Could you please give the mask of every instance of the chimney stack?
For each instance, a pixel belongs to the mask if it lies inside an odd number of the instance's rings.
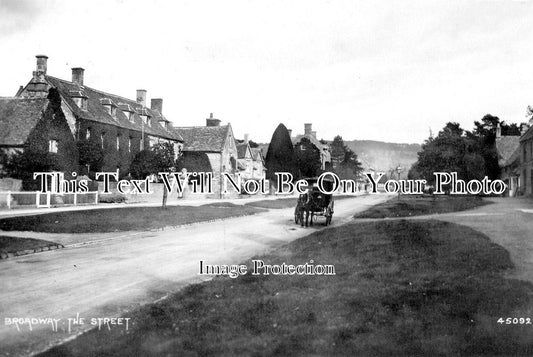
[[[304,126],[304,135],[312,135],[312,124],[310,123],[305,123]]]
[[[311,133],[314,138],[316,138],[316,131],[312,131]]]
[[[75,67],[77,68],[72,68],[72,82],[80,86],[83,86],[84,82],[84,69],[80,67]]]
[[[136,99],[137,103],[141,104],[144,108],[146,105],[146,95],[147,91],[143,89],[138,89],[137,91],[137,95]]]
[[[221,121],[222,120],[217,119],[213,117],[213,113],[210,113],[210,117],[206,119],[206,126],[208,127],[215,126],[219,126]]]
[[[522,124],[521,127],[521,136],[525,134],[528,130],[529,129],[529,125],[526,124]]]
[[[48,57],[45,55],[36,55],[37,61],[37,66],[36,70],[38,74],[42,74],[46,75],[47,69],[47,61]]]
[[[157,111],[162,115],[162,113],[163,99],[159,98],[155,98],[151,99],[151,109]]]

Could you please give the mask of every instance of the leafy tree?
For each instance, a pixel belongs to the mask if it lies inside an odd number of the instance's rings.
[[[332,167],[333,171],[343,179],[352,179],[356,177],[361,173],[363,169],[361,164],[358,160],[357,155],[344,143],[343,139],[340,135],[336,135],[330,147],[331,149],[331,155]]]
[[[150,149],[146,149],[138,152],[135,156],[130,166],[130,172],[131,176],[135,179],[144,179],[157,171],[155,164],[154,152]]]
[[[293,148],[292,142],[287,129],[283,124],[279,124],[273,134],[270,142],[265,160],[265,165],[267,169],[267,178],[274,181],[276,178],[275,174],[278,172],[286,172],[291,173],[294,177],[298,177],[298,167]]]
[[[296,158],[297,163],[299,171],[301,177],[313,177],[317,175],[321,168],[321,162],[320,151],[307,137],[303,137],[294,147]]]
[[[170,143],[159,143],[148,149],[140,151],[135,157],[130,167],[130,174],[137,179],[143,179],[151,175],[156,175],[160,172],[170,172],[175,170],[176,166],[176,162],[174,159],[174,146]],[[165,186],[163,188],[163,194],[162,207],[165,208],[167,200],[168,193]]]
[[[341,179],[352,179],[359,176],[363,170],[361,163],[358,159],[357,155],[352,150],[345,146],[345,155],[343,160],[340,164],[338,170],[337,168],[337,173]]]
[[[430,138],[422,145],[422,149],[418,154],[418,160],[416,164],[416,172],[430,184],[434,182],[434,172],[456,172],[462,180],[481,179],[485,174],[485,164],[484,159],[480,152],[479,143],[475,135],[464,131],[458,123],[448,122],[435,138]]]
[[[101,171],[104,161],[104,152],[101,146],[97,141],[93,140],[81,140],[77,142],[77,147],[79,155],[79,163],[81,167],[88,167],[88,175],[90,171],[95,172]]]
[[[331,157],[333,168],[334,169],[336,169],[339,164],[345,159],[346,149],[346,147],[342,138],[340,135],[336,135],[338,136],[335,136],[333,141],[330,146],[331,150]]]

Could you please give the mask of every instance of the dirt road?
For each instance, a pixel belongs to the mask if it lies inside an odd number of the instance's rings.
[[[256,215],[156,232],[139,232],[100,234],[94,236],[100,243],[17,257],[0,262],[0,319],[0,355],[30,355],[91,328],[91,318],[128,316],[128,311],[142,304],[154,301],[187,285],[207,278],[198,275],[199,261],[203,260],[209,264],[237,264],[253,256],[313,232],[316,228],[301,228],[293,223],[292,209],[274,210]],[[385,200],[390,196],[384,195],[369,195],[336,201],[333,226],[350,221],[353,214]],[[53,331],[52,325],[43,321],[30,327],[29,324],[9,325],[7,318],[45,318],[62,319],[57,322],[58,331]],[[56,235],[46,237],[55,241],[68,243],[73,235]],[[85,317],[83,325],[71,325],[70,333],[67,318]],[[125,325],[109,325],[109,328],[125,329]]]

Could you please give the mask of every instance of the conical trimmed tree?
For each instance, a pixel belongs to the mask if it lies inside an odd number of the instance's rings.
[[[277,127],[272,136],[268,149],[265,161],[267,172],[266,174],[268,179],[275,182],[276,178],[275,172],[287,172],[292,174],[296,180],[298,172],[298,167],[294,152],[293,145],[287,128],[281,123]]]

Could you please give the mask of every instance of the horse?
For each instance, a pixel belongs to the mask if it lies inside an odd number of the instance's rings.
[[[316,199],[314,199],[312,192],[306,192],[308,193],[301,194],[298,201],[299,212],[299,220],[303,228],[305,223],[305,227],[309,226],[313,226],[314,216],[315,212],[319,210]],[[305,221],[304,218],[304,213],[305,215]]]

